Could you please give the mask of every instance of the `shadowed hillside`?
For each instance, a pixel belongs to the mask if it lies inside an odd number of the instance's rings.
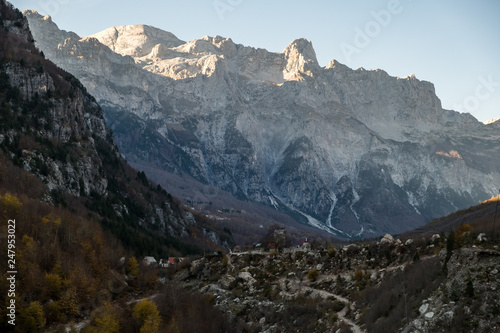
[[[101,109],[76,78],[45,59],[44,54],[36,48],[26,20],[20,12],[2,0],[0,7],[0,246],[6,255],[0,265],[1,331],[36,332],[48,329],[60,331],[76,322],[88,332],[135,332],[158,329],[165,330],[171,323],[172,314],[158,311],[166,309],[165,305],[139,300],[152,294],[174,292],[181,297],[188,297],[204,308],[190,309],[188,304],[179,304],[175,311],[192,313],[191,319],[207,322],[208,331],[228,331],[229,319],[211,307],[210,301],[196,294],[188,294],[172,285],[161,284],[159,277],[167,275],[166,269],[142,264],[142,257],[146,255],[159,258],[197,256],[208,250],[213,251],[232,244],[231,236],[201,214],[188,210],[161,187],[148,180],[145,174],[130,167],[121,157],[106,126]],[[176,325],[187,325],[180,316]],[[149,309],[144,315],[140,307]]]
[[[444,217],[436,219],[425,225],[405,234],[405,235],[412,236],[421,234],[424,235],[430,235],[442,232],[449,232],[452,230],[456,230],[459,226],[467,224],[471,226],[476,233],[485,233],[490,238],[500,239],[500,216],[499,197],[492,197],[491,199],[470,208],[461,210]]]

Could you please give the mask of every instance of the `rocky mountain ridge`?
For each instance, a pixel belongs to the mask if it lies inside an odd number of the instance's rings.
[[[319,237],[310,243],[302,239],[301,246],[288,247],[288,231],[278,229],[271,233],[277,251],[250,247],[239,253],[199,255],[191,261],[176,257],[168,268],[142,265],[109,234],[119,235],[123,244],[139,253],[154,250],[155,243],[181,254],[170,236],[186,240],[189,235],[208,248],[216,242],[227,248],[229,237],[213,227],[204,216],[185,208],[161,188],[147,179],[144,173],[131,169],[121,158],[110,131],[105,127],[102,110],[76,78],[44,59],[44,54],[35,48],[25,19],[6,2],[0,0],[0,213],[4,221],[17,218],[16,239],[16,331],[108,330],[129,332],[166,330],[219,332],[342,331],[353,330],[357,332],[417,331],[430,332],[447,328],[453,331],[491,332],[500,328],[498,290],[500,286],[498,236],[495,232],[497,201],[492,200],[470,210],[456,213],[442,221],[440,228],[457,228],[446,235],[421,233],[420,237],[395,239],[388,234],[376,241],[334,247]],[[440,149],[437,155],[444,159],[465,159],[464,151]],[[10,279],[4,279],[0,286],[6,303],[12,304]],[[9,314],[14,314],[7,307],[2,310],[1,327],[10,331]],[[144,320],[135,314],[146,303],[155,315]],[[307,154],[307,139],[297,144]],[[153,230],[134,244],[132,237],[143,234]],[[7,261],[3,261],[2,271],[7,272]],[[204,297],[195,296],[196,290],[205,293]],[[6,224],[1,238],[7,239]],[[169,279],[179,282],[178,288]]]
[[[404,231],[422,224],[431,219],[485,200],[495,193],[500,179],[497,166],[500,135],[494,124],[484,125],[469,115],[443,109],[431,83],[413,77],[395,78],[380,70],[353,70],[333,60],[325,67],[319,66],[311,43],[304,39],[296,39],[281,54],[234,43],[231,39],[218,36],[183,42],[171,34],[152,27],[141,25],[117,27],[83,38],[58,29],[50,18],[29,10],[26,15],[34,32],[36,43],[50,59],[79,78],[104,109],[109,127],[122,129],[115,132],[117,143],[125,157],[137,163],[147,163],[176,174],[187,173],[203,183],[218,187],[246,200],[252,200],[276,207],[302,222],[343,237],[359,237]],[[135,125],[129,128],[148,134],[130,141],[130,133],[119,125],[126,119]]]
[[[126,247],[140,251],[148,251],[165,254],[169,251],[197,251],[195,242],[191,238],[193,233],[200,233],[197,238],[214,248],[220,245],[228,246],[223,241],[216,245],[211,240],[219,241],[221,234],[193,212],[185,210],[180,203],[159,186],[153,185],[144,174],[132,169],[122,158],[105,121],[103,111],[96,101],[76,78],[44,58],[44,54],[36,48],[26,18],[3,0],[1,4],[0,51],[0,147],[2,154],[10,159],[10,163],[39,178],[46,188],[44,196],[38,199],[58,206],[69,207],[75,212],[79,209],[87,211],[114,233],[119,233]],[[145,236],[156,238],[157,243],[140,239]],[[183,241],[192,243],[187,246]],[[205,227],[197,228],[205,223]]]
[[[75,79],[59,70],[52,64],[44,62],[32,45],[33,39],[26,21],[23,25],[17,17],[11,19],[3,16],[2,21],[10,39],[20,39],[16,44],[16,54],[7,53],[2,69],[4,88],[11,89],[20,101],[36,112],[25,114],[25,126],[20,130],[28,135],[34,135],[38,141],[50,141],[62,146],[72,146],[79,152],[78,161],[64,155],[64,162],[56,156],[49,156],[27,144],[22,149],[22,163],[25,170],[36,173],[47,185],[50,190],[66,190],[76,196],[88,195],[93,191],[103,195],[107,187],[107,180],[99,170],[103,167],[96,146],[96,140],[109,141],[110,133],[106,126],[102,111],[96,102]],[[5,124],[4,128],[5,132],[0,135],[0,142],[7,146],[14,145],[22,134]],[[39,171],[41,164],[52,172]],[[31,127],[30,121],[37,117],[35,127]],[[19,62],[12,59],[17,57],[21,58]],[[9,95],[6,102],[13,98]],[[118,154],[114,146],[114,154]],[[71,154],[68,148],[67,155]],[[27,113],[27,109],[21,112]]]

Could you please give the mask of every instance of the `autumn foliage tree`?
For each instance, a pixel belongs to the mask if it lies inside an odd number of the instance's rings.
[[[129,258],[127,264],[127,273],[131,275],[133,277],[137,277],[139,270],[139,265],[135,256],[133,256]]]
[[[9,193],[7,193],[2,196],[0,196],[0,211],[4,220],[7,219],[7,220],[11,219],[12,220],[16,218],[20,212],[22,207],[22,203],[21,202],[16,196]]]
[[[161,322],[161,318],[159,312],[155,303],[151,300],[143,299],[135,305],[133,312],[133,316],[136,321],[140,327],[140,333],[155,333],[159,331],[160,326]]]
[[[96,222],[76,216],[64,209],[55,207],[37,200],[10,193],[0,193],[0,216],[16,218],[16,292],[17,306],[19,310],[16,326],[23,332],[37,331],[42,327],[68,321],[78,316],[82,305],[96,299],[98,291],[107,288],[106,270],[113,267],[124,250],[118,247],[112,248],[108,245],[102,230]],[[0,284],[2,304],[8,301],[6,285],[3,278]],[[0,331],[8,328],[6,320],[7,316],[1,316],[0,321]],[[3,217],[0,225],[2,233],[7,233],[7,220]],[[5,262],[1,261],[0,266],[3,272],[7,271]]]
[[[24,332],[37,332],[45,326],[46,322],[44,311],[42,306],[39,301],[35,301],[30,303],[27,307],[21,310],[20,317],[21,327]]]
[[[92,325],[85,331],[89,333],[92,332],[113,333],[116,333],[120,331],[120,314],[118,309],[111,304],[112,303],[107,302],[102,306],[94,311],[92,314]]]

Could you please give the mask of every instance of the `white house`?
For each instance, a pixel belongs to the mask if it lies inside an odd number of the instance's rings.
[[[154,257],[150,256],[145,256],[143,260],[143,264],[147,265],[148,266],[153,266],[151,265],[155,266],[157,265],[157,261]]]

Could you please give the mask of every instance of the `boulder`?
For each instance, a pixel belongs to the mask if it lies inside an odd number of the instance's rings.
[[[228,290],[232,289],[232,287],[236,281],[236,278],[228,274],[226,274],[222,276],[220,280],[220,284],[221,288]]]
[[[483,242],[487,241],[486,234],[484,233],[480,233],[477,237],[477,241],[479,242]]]
[[[441,236],[438,234],[434,234],[433,236],[432,234],[431,241],[433,243],[438,240],[440,240]]]
[[[108,289],[112,294],[117,295],[121,293],[128,287],[128,283],[125,280],[120,274],[113,270],[110,270],[110,272],[108,282]]]
[[[392,235],[388,234],[385,234],[381,240],[380,243],[383,244],[392,244],[394,243],[394,239]]]

